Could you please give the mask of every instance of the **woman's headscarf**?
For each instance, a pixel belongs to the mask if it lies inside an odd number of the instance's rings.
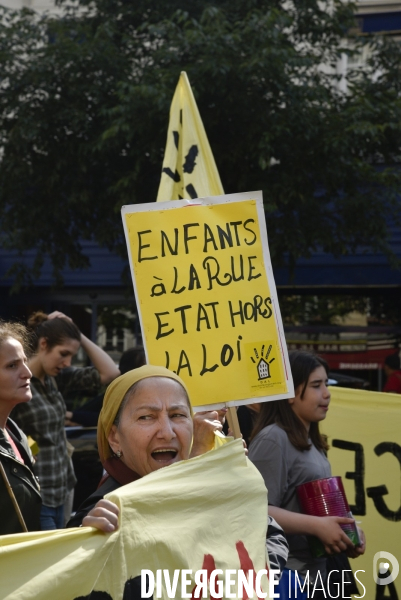
[[[98,449],[101,461],[103,464],[114,455],[109,446],[108,438],[110,431],[122,402],[128,390],[136,383],[144,379],[152,377],[163,377],[172,379],[178,382],[184,389],[189,399],[188,389],[182,379],[173,372],[163,367],[149,365],[145,365],[139,368],[134,369],[115,379],[107,388],[103,402],[103,406],[99,416],[97,435]]]

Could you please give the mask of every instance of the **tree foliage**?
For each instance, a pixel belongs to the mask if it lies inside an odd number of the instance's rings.
[[[39,273],[44,255],[50,255],[56,278],[67,263],[74,268],[87,265],[80,246],[81,239],[90,239],[125,253],[119,212],[122,205],[156,200],[167,131],[169,108],[181,69],[189,75],[226,193],[263,189],[273,264],[287,262],[291,265],[317,248],[339,255],[363,245],[388,252],[386,220],[399,214],[401,106],[400,48],[389,40],[358,38],[345,42],[355,24],[351,4],[339,1],[297,0],[293,2],[272,0],[81,0],[73,2],[59,1],[60,14],[39,16],[27,9],[17,12],[1,9],[0,55],[1,67],[0,102],[0,239],[2,245],[22,250],[37,248],[35,274]],[[339,91],[338,61],[341,55],[359,51],[360,42],[370,43],[370,60],[363,70],[347,72],[347,93]],[[14,272],[22,278],[27,274],[17,262]]]
[[[284,325],[290,326],[307,325],[325,326],[330,325],[341,325],[342,321],[346,321],[354,313],[361,315],[369,315],[370,311],[370,297],[345,294],[291,295],[280,293],[279,297],[280,309]]]

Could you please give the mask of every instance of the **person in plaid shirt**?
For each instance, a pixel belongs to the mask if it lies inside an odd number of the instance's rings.
[[[68,388],[83,390],[89,393],[96,393],[102,384],[107,384],[119,375],[119,370],[110,357],[100,348],[83,335],[70,318],[57,311],[47,315],[41,312],[34,313],[27,322],[35,332],[36,341],[35,348],[36,352],[29,361],[29,367],[33,375],[31,380],[32,400],[28,403],[21,404],[15,407],[11,416],[23,431],[34,438],[40,448],[35,467],[35,472],[39,479],[43,504],[40,518],[42,530],[63,528],[64,524],[63,506],[66,499],[76,482],[71,460],[68,454],[64,425],[66,409],[62,393]],[[63,372],[66,367],[70,367],[72,358],[78,351],[81,344],[94,366],[85,368],[71,368]]]

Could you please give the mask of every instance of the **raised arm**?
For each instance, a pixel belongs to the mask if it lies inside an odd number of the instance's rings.
[[[98,370],[102,384],[108,384],[120,375],[120,371],[110,356],[97,345],[81,333],[81,344],[88,355],[95,368]],[[64,318],[70,320],[72,323],[72,319],[60,311],[54,311],[48,315],[48,319],[59,318]]]
[[[95,368],[99,371],[100,379],[102,384],[108,384],[121,374],[119,370],[109,355],[93,342],[81,333],[81,345],[88,355]]]

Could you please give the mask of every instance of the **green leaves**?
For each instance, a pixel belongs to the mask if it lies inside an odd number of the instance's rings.
[[[273,264],[294,263],[318,247],[335,254],[351,252],[360,244],[387,251],[386,219],[399,216],[401,105],[400,98],[400,46],[388,40],[371,39],[368,64],[346,74],[347,93],[339,91],[337,65],[344,51],[351,57],[369,40],[357,38],[347,42],[343,36],[354,26],[353,6],[343,2],[242,0],[187,1],[171,0],[80,0],[74,4],[60,0],[61,15],[39,17],[29,10],[13,13],[1,8],[0,43],[0,143],[4,150],[0,166],[0,236],[5,233],[8,245],[22,250],[36,247],[40,256],[49,254],[58,277],[64,265],[83,266],[79,239],[91,239],[125,254],[119,210],[123,204],[154,201],[158,189],[171,100],[181,70],[187,70],[226,192],[263,189]]]

